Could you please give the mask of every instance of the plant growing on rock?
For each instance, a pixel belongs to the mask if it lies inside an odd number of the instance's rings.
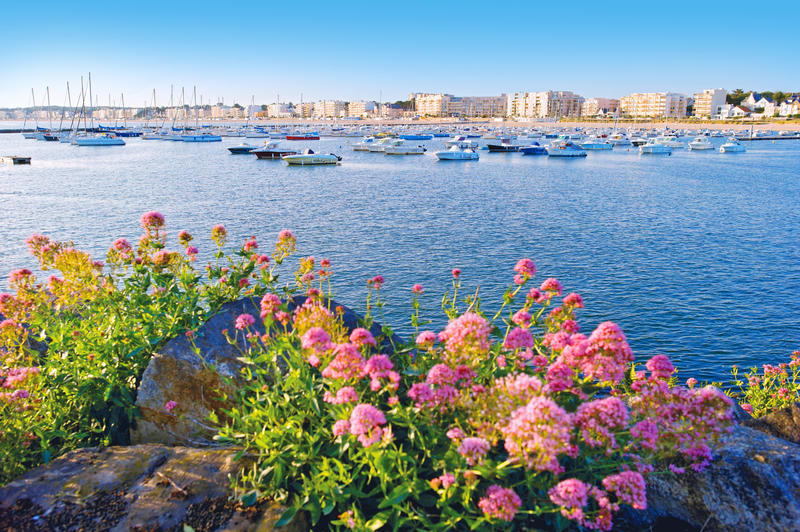
[[[259,268],[269,261],[256,254],[253,241],[227,256],[223,253],[224,227],[216,227],[212,235],[217,247],[214,264],[210,264],[204,274],[193,267],[199,250],[190,245],[193,237],[183,230],[177,235],[184,252],[168,250],[163,215],[152,211],[140,217],[144,233],[137,246],[119,238],[111,244],[104,265],[67,242],[57,242],[44,235],[34,235],[26,241],[41,270],[53,274],[41,282],[30,269],[15,270],[8,278],[12,293],[0,294],[0,312],[4,318],[0,326],[0,484],[75,447],[128,443],[130,425],[136,421],[135,398],[140,378],[152,354],[169,339],[199,326],[223,303],[248,294],[261,295],[264,285],[258,281],[270,273]]]
[[[689,389],[669,384],[675,369],[667,357],[658,355],[646,363],[646,371],[634,370],[633,354],[619,326],[606,321],[588,335],[581,334],[576,315],[584,302],[578,294],[562,295],[562,284],[551,278],[528,289],[536,270],[532,260],[522,259],[495,315],[484,313],[478,293],[460,301],[461,271],[453,270],[453,293],[444,295],[442,307],[450,322],[441,332],[421,331],[411,345],[388,347],[389,329],[377,339],[365,328],[346,331],[336,310],[307,276],[308,259],[303,259],[296,280],[308,299],[291,313],[286,302],[273,291],[261,299],[261,314],[267,333],[260,336],[250,333],[251,316],[242,320],[238,334],[247,335],[249,348],[243,355],[247,384],[237,392],[237,407],[225,413],[229,420],[216,438],[221,442],[239,445],[255,463],[243,471],[235,484],[246,503],[263,496],[281,499],[290,507],[279,522],[286,523],[299,511],[308,512],[314,525],[376,530],[383,527],[414,529],[487,528],[515,525],[561,528],[576,524],[590,529],[611,530],[614,513],[623,505],[646,508],[646,475],[652,473],[654,463],[668,463],[673,472],[704,468],[711,456],[711,445],[731,424],[730,399],[713,388]],[[366,327],[371,323],[368,310],[381,307],[382,276],[370,281]],[[420,316],[422,287],[415,284],[413,326],[425,323]]]
[[[800,351],[794,351],[789,362],[780,363],[776,366],[769,364],[764,364],[760,372],[757,367],[752,367],[745,375],[746,382],[739,378],[738,369],[735,365],[732,372],[735,384],[738,388],[737,398],[745,410],[755,417],[759,417],[792,404],[800,401]]]

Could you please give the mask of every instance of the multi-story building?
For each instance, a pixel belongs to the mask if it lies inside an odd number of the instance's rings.
[[[455,97],[449,94],[437,93],[439,94],[416,93],[414,100],[416,113],[422,116],[429,116],[436,117],[447,116],[449,112],[451,99]]]
[[[376,114],[377,106],[376,101],[350,101],[347,106],[347,116],[352,117],[362,117]]]
[[[633,93],[620,99],[620,108],[622,114],[632,117],[647,117],[651,118],[664,117],[673,117],[678,118],[686,116],[688,102],[686,95],[668,92],[657,92],[655,93]]]
[[[719,116],[721,107],[726,104],[727,91],[721,87],[716,89],[707,89],[702,92],[694,94],[693,112],[693,116],[698,117],[706,117]]]
[[[581,115],[584,98],[569,91],[543,91],[537,92],[514,93],[507,98],[507,116],[533,118],[546,118],[577,117]]]
[[[594,116],[617,115],[619,108],[619,99],[599,98],[588,98],[583,101],[581,112],[581,116],[590,117]]]
[[[466,117],[487,116],[493,117],[504,116],[506,111],[506,95],[496,96],[470,96],[458,97],[451,94],[439,93],[434,94],[424,93],[413,93],[413,97],[415,104],[415,111],[418,115],[438,117],[447,116],[462,116]]]
[[[294,113],[293,108],[289,104],[283,103],[272,103],[267,106],[267,116],[271,118],[289,118],[293,117]]]
[[[297,116],[301,118],[308,118],[313,117],[316,104],[312,102],[302,102],[296,105],[295,111]]]
[[[313,117],[330,118],[339,118],[345,116],[347,107],[346,102],[337,100],[320,100],[314,104]]]

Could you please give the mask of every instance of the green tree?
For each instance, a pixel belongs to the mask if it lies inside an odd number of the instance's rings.
[[[728,93],[726,99],[727,103],[734,105],[739,105],[746,97],[748,93],[746,93],[741,89],[737,89],[732,92]]]

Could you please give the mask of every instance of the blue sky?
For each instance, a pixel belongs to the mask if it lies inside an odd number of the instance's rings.
[[[486,95],[529,90],[572,90],[584,96],[618,97],[629,92],[667,90],[688,93],[710,87],[800,90],[797,25],[800,3],[670,1],[600,2],[471,1],[341,2],[185,2],[140,0],[136,2],[9,2],[4,6],[3,19],[31,22],[3,25],[0,40],[3,73],[0,77],[0,107],[29,104],[31,86],[39,97],[49,84],[55,105],[63,102],[66,80],[75,88],[82,74],[92,71],[95,92],[105,104],[110,93],[118,104],[123,91],[127,105],[142,105],[156,88],[159,104],[167,103],[170,85],[198,88],[205,102],[223,97],[226,103],[273,102],[279,94],[283,102],[326,98],[399,100],[414,91],[448,92],[458,95]]]

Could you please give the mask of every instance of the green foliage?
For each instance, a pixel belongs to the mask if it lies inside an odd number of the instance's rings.
[[[760,373],[758,367],[752,367],[745,375],[746,382],[739,378],[738,369],[735,365],[732,372],[734,383],[740,391],[733,397],[739,400],[741,406],[755,417],[760,417],[800,401],[800,351],[795,351],[791,356],[791,361],[787,363],[782,363],[777,366],[765,364]]]

